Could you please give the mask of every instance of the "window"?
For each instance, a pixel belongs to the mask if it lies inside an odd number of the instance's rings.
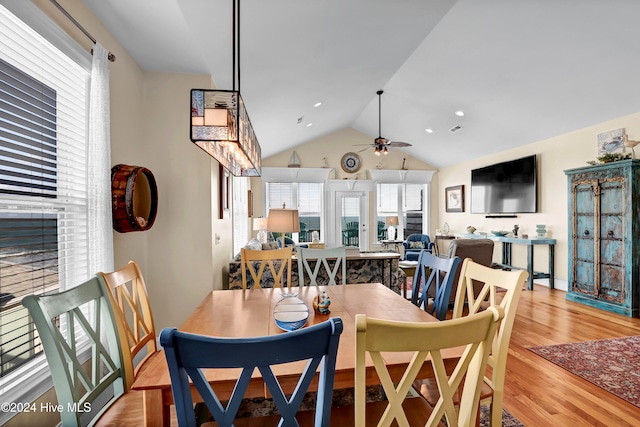
[[[386,228],[385,220],[387,216],[393,216],[397,215],[402,218],[400,227],[405,237],[411,234],[418,233],[423,233],[423,204],[424,184],[411,184],[379,183],[377,186],[377,210],[378,232],[378,239],[382,240],[386,238],[385,232]],[[403,234],[399,234],[400,239]]]
[[[284,204],[287,208],[298,209],[299,213],[300,227],[300,232],[292,236],[294,241],[303,242],[311,242],[314,230],[319,234],[319,239],[323,239],[322,221],[323,201],[323,183],[295,183],[266,183],[266,196],[267,210],[274,208],[282,208]]]
[[[245,177],[236,177],[234,176],[232,180],[233,198],[232,210],[233,214],[233,246],[234,254],[239,253],[241,249],[249,240],[249,236],[248,199],[249,179]]]
[[[56,292],[74,285],[88,278],[87,242],[86,133],[89,73],[87,60],[82,66],[0,5],[0,348],[0,386],[5,402],[13,399],[25,402],[33,400],[34,387],[41,386],[48,370],[35,329],[21,302],[25,295]],[[0,425],[4,422],[6,414],[0,414]]]

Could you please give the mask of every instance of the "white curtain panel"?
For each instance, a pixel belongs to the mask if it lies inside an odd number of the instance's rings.
[[[89,122],[88,171],[88,223],[89,245],[89,273],[92,275],[100,271],[109,272],[114,270],[111,194],[110,121],[109,77],[108,60],[108,51],[97,42],[93,47],[93,56],[90,89]]]

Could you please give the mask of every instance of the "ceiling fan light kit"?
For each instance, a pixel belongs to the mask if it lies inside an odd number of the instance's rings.
[[[383,94],[383,90],[378,90],[377,92],[379,103],[379,136],[375,138],[373,144],[365,144],[374,147],[374,153],[376,156],[385,155],[389,154],[389,147],[408,147],[412,145],[405,142],[389,141],[389,139],[381,137],[381,95]],[[365,149],[359,151],[365,151]]]

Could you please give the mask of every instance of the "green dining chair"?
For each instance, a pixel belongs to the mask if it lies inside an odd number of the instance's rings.
[[[121,321],[113,309],[114,305],[105,284],[95,276],[78,286],[59,293],[48,295],[29,295],[23,299],[23,304],[28,310],[37,330],[38,337],[42,344],[52,377],[58,403],[63,409],[60,413],[63,427],[98,426],[103,415],[110,419],[102,425],[142,425],[142,392],[127,392],[123,363],[123,352],[118,335],[126,333]],[[93,358],[88,367],[84,366],[89,357]],[[131,414],[131,408],[138,408],[137,414]],[[106,343],[101,342],[101,337],[105,338]]]

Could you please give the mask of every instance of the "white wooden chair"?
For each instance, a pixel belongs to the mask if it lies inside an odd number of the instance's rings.
[[[306,272],[310,280],[310,285],[318,286],[318,276],[322,266],[328,277],[328,285],[337,285],[336,278],[339,269],[341,269],[341,284],[346,284],[346,251],[345,247],[327,249],[320,249],[298,248],[297,253],[299,285],[303,286],[305,281],[304,278]]]

